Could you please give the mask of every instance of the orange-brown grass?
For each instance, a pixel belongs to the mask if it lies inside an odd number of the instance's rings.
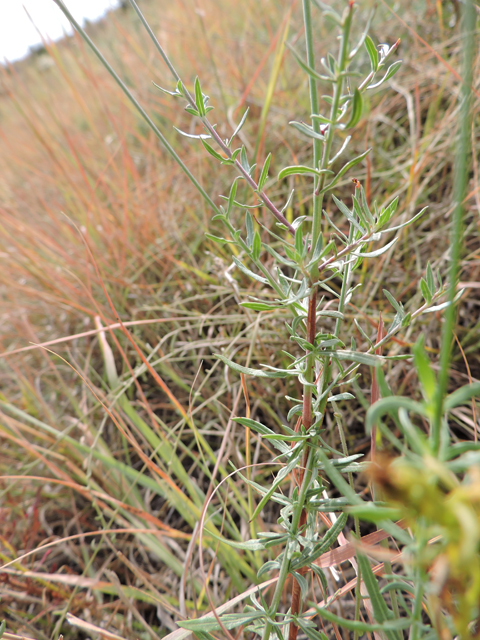
[[[240,358],[276,357],[284,345],[282,317],[264,315],[261,320],[237,305],[238,295],[230,280],[228,251],[203,239],[211,212],[104,70],[76,36],[58,44],[46,43],[46,55],[12,65],[2,72],[0,104],[0,289],[2,296],[1,342],[5,351],[85,332],[89,335],[50,346],[60,357],[40,348],[2,359],[1,454],[0,560],[7,563],[49,541],[56,544],[16,562],[2,575],[1,605],[10,630],[41,639],[75,631],[64,623],[67,610],[90,624],[102,625],[123,638],[157,637],[174,628],[173,620],[206,608],[195,527],[214,480],[227,477],[229,458],[240,468],[246,461],[243,433],[229,421],[233,409],[243,411],[239,384],[212,356],[225,347]],[[416,3],[406,3],[401,17],[430,45],[430,49],[381,5],[374,24],[383,41],[404,37],[404,66],[387,97],[372,98],[353,147],[375,146],[372,158],[354,176],[365,182],[372,200],[400,194],[399,217],[408,216],[430,202],[430,211],[416,227],[404,232],[396,250],[383,255],[372,272],[364,265],[362,307],[348,309],[373,337],[381,312],[387,324],[393,315],[380,290],[386,286],[408,307],[408,301],[419,297],[418,282],[429,259],[443,271],[451,205],[452,131],[458,82],[447,65],[458,69],[458,32],[437,14],[438,3],[427,2],[421,12]],[[284,164],[301,163],[307,146],[287,127],[288,120],[309,120],[307,88],[291,56],[281,43],[288,25],[288,40],[302,51],[301,3],[245,1],[240,9],[229,0],[183,1],[141,4],[156,34],[185,79],[199,75],[216,109],[219,130],[226,137],[248,105],[251,113],[244,132],[251,155],[256,149],[259,162],[273,149],[271,176]],[[228,193],[232,170],[218,171],[195,142],[181,138],[172,127],[200,133],[180,103],[154,89],[151,80],[168,89],[175,87],[131,13],[118,11],[89,32],[211,196]],[[468,283],[459,332],[473,379],[480,377],[474,309],[478,272],[478,192],[472,182],[467,207],[466,257],[462,279]],[[212,596],[217,605],[253,583],[257,558],[250,556],[251,574],[241,563],[240,556],[204,533],[204,555]],[[218,537],[244,537],[249,529],[246,487],[235,477],[216,494],[208,512]],[[286,415],[284,395],[297,393],[280,382],[265,389],[256,381],[248,381],[252,416],[280,426]],[[388,346],[392,354],[410,345],[421,330],[432,355],[438,351],[438,318],[429,316]],[[152,324],[132,324],[127,328],[143,357],[156,362],[150,373],[118,324],[101,353],[94,322],[96,315],[106,324],[152,320]],[[295,185],[297,196],[289,216],[304,214],[311,184],[304,179],[284,185],[272,181],[268,191],[277,202]],[[368,450],[370,444],[362,432],[363,410],[360,405],[345,418],[352,452]],[[408,363],[400,361],[387,372],[390,384],[399,392],[417,394]],[[267,445],[253,442],[252,460],[257,464],[274,457]],[[472,414],[458,413],[459,431],[473,434]],[[332,38],[324,24],[318,32],[319,53],[327,50]],[[254,526],[274,528],[277,514],[269,511]],[[327,419],[326,441],[337,446],[333,420]],[[454,377],[464,383],[464,361],[458,360]],[[117,400],[116,374],[129,389]],[[260,467],[253,474],[259,482],[271,472]],[[367,404],[367,383],[356,390]],[[118,529],[116,536],[95,534],[102,529]],[[248,281],[234,273],[242,294]],[[241,188],[241,200],[254,202]],[[89,455],[95,447],[104,457]],[[327,210],[338,218],[330,201]]]

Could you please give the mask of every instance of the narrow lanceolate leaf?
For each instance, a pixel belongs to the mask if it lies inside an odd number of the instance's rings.
[[[251,249],[253,244],[254,234],[253,219],[249,211],[247,211],[246,214],[246,232],[247,230],[246,242],[247,246]]]
[[[255,519],[269,500],[281,483],[296,466],[298,462],[300,455],[300,450],[297,455],[293,455],[287,466],[282,468],[278,473],[274,481],[268,490],[262,498],[258,504],[254,512],[251,517],[251,521]]]
[[[428,207],[424,207],[421,211],[412,218],[408,220],[402,224],[388,229],[382,232],[383,233],[387,233],[399,230],[411,224],[421,217]]]
[[[214,355],[232,369],[238,372],[255,377],[274,378],[284,378],[290,375],[292,375],[292,371],[280,370],[259,370],[246,367],[237,364],[220,354],[214,354]]]
[[[430,303],[432,299],[432,295],[425,280],[422,278],[420,281],[420,287],[422,294],[424,298],[428,305]]]
[[[201,138],[201,141],[204,147],[208,153],[221,162],[225,162],[225,158],[212,148],[211,145],[206,142],[205,139]]]
[[[389,610],[380,590],[377,578],[373,572],[370,563],[365,555],[358,553],[357,557],[362,579],[369,595],[373,611],[373,615],[376,622],[383,623],[392,619],[394,614]],[[400,640],[403,636],[400,631],[386,630],[383,632],[388,640]]]
[[[319,176],[325,173],[333,173],[332,171],[323,169],[324,170],[319,170],[309,167],[301,165],[293,166],[286,167],[279,172],[278,177],[279,180],[291,175],[306,175]]]
[[[362,228],[354,217],[352,213],[345,204],[334,195],[333,194],[333,198],[335,203],[339,209],[345,216],[350,223],[363,235],[365,233],[365,229]]]
[[[396,236],[393,240],[380,249],[369,252],[361,252],[353,251],[352,254],[358,257],[365,258],[376,257],[381,255],[384,253],[397,242],[398,238]]]
[[[172,91],[165,89],[154,82],[152,82],[153,85],[162,92],[168,95],[175,97],[176,97],[183,95],[176,90],[172,92]]]
[[[302,122],[290,121],[289,124],[295,128],[299,132],[308,137],[324,141],[325,137],[321,133],[316,131],[310,126]]]
[[[248,173],[250,173],[250,166],[248,160],[246,151],[245,146],[242,146],[240,154],[240,162],[244,170]]]
[[[270,164],[271,158],[271,154],[270,152],[266,159],[259,179],[258,184],[258,190],[261,191],[265,185],[267,181],[268,177],[268,172]]]
[[[174,126],[173,127],[174,129],[183,136],[188,138],[195,139],[199,139],[204,140],[209,139],[212,137],[210,135],[206,134],[190,134],[185,132]]]
[[[252,611],[244,614],[242,613],[226,614],[221,616],[220,619],[223,626],[227,629],[233,629],[239,626],[247,624],[259,618],[263,617],[263,613],[259,611]],[[198,619],[180,621],[179,626],[181,627],[196,632],[202,632],[217,631],[221,629],[219,622],[214,617],[210,618],[203,617]]]
[[[200,83],[198,75],[195,80],[194,89],[195,87],[195,98],[196,106],[200,116],[201,117],[205,116],[206,114],[205,106],[201,89]]]
[[[237,267],[246,275],[253,279],[258,281],[264,284],[269,284],[268,280],[262,276],[256,274],[249,269],[239,260],[234,256],[231,257]]]
[[[271,311],[277,308],[284,308],[279,305],[263,303],[255,302],[243,302],[239,305],[245,308],[258,311]]]
[[[330,355],[340,360],[345,360],[355,362],[361,364],[365,364],[371,366],[378,366],[382,361],[382,357],[354,351],[347,351],[339,350],[334,352]]]
[[[383,83],[392,78],[399,69],[403,61],[400,60],[395,62],[388,68],[387,72],[381,80],[374,84],[369,85],[366,89],[372,89],[377,88],[383,84]]]
[[[259,232],[256,230],[254,234],[252,249],[252,256],[254,261],[258,261],[261,251],[262,244]]]
[[[330,183],[323,189],[322,189],[321,193],[325,193],[336,185],[341,178],[347,171],[355,166],[359,163],[370,153],[371,149],[369,149],[364,152],[344,165]]]
[[[444,404],[445,410],[450,410],[455,407],[459,405],[463,404],[475,396],[480,397],[480,383],[476,382],[468,385],[466,385],[455,391],[446,397]]]
[[[426,282],[429,290],[432,295],[435,293],[435,283],[432,268],[430,262],[427,263],[426,276]]]
[[[315,560],[326,552],[334,543],[345,526],[347,521],[348,515],[344,511],[338,518],[331,528],[326,533],[322,540],[317,543],[312,550],[308,552],[305,550],[296,562],[292,563],[294,569],[299,569],[306,565],[311,565]]]
[[[311,77],[317,80],[323,80],[330,79],[323,76],[313,69],[305,62],[303,60],[299,54],[295,50],[292,46],[287,43],[285,44],[290,50],[293,54],[297,62],[302,69]]]
[[[369,35],[366,35],[364,44],[370,59],[372,69],[375,73],[378,68],[378,52],[372,39]]]
[[[193,108],[194,107],[186,106],[185,109],[186,112],[193,116],[198,117],[199,115],[199,111]]]
[[[234,131],[234,132],[231,137],[228,145],[229,147],[234,138],[239,132],[242,128],[246,120],[249,109],[248,107],[247,109],[242,117],[240,122]]]
[[[399,313],[403,311],[403,307],[394,297],[388,290],[384,289],[383,288],[383,292],[385,296],[386,296],[390,303],[394,308]]]
[[[437,381],[424,347],[423,335],[417,341],[413,347],[414,361],[423,396],[425,400],[432,401],[434,397],[437,386]]]
[[[227,243],[228,242],[232,242],[225,239],[206,232],[205,235],[207,238],[216,243],[222,245]]]
[[[391,218],[394,214],[398,206],[399,199],[398,196],[380,213],[380,215],[376,227],[379,230],[386,224],[389,222]]]
[[[328,397],[328,402],[338,402],[344,400],[356,399],[354,395],[348,392],[343,393]]]
[[[355,88],[352,101],[352,109],[350,119],[346,125],[346,128],[351,128],[355,126],[361,118],[363,106],[363,101],[362,96],[359,90]]]

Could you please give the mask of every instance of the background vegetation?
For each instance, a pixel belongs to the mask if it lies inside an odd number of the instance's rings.
[[[0,521],[1,595],[0,607],[9,632],[40,639],[64,637],[157,638],[177,630],[176,621],[204,614],[258,584],[257,570],[266,559],[257,552],[234,552],[224,540],[245,540],[254,532],[249,519],[251,496],[243,479],[228,474],[249,461],[244,428],[230,419],[248,414],[276,431],[288,421],[286,395],[299,395],[292,382],[248,379],[246,395],[237,376],[213,356],[228,348],[229,357],[280,364],[279,353],[287,346],[282,313],[253,313],[237,304],[257,289],[233,266],[230,251],[206,238],[211,212],[82,41],[76,35],[2,71],[0,90],[0,290],[2,295],[0,438],[1,492]],[[337,197],[350,198],[352,176],[363,181],[369,202],[399,196],[398,221],[407,220],[427,204],[429,210],[414,226],[403,229],[395,249],[360,267],[356,306],[345,311],[375,337],[381,316],[389,323],[396,314],[381,290],[387,288],[409,311],[423,301],[420,283],[428,262],[445,277],[452,226],[454,137],[458,119],[462,45],[458,2],[430,2],[379,3],[370,32],[376,43],[402,41],[398,53],[404,62],[389,89],[368,99],[352,141],[352,156],[372,145],[374,152],[338,185]],[[266,153],[272,152],[270,176],[286,165],[307,163],[309,145],[287,122],[309,118],[308,85],[286,43],[304,51],[301,2],[245,1],[240,9],[229,0],[161,2],[140,3],[155,33],[190,86],[198,74],[215,105],[219,132],[226,138],[249,106],[249,118],[240,136],[250,155],[262,166]],[[215,200],[235,174],[227,167],[223,175],[196,142],[180,137],[173,127],[194,133],[191,116],[151,84],[172,85],[133,12],[129,8],[111,13],[104,22],[90,26],[89,33],[171,143]],[[474,152],[466,196],[460,280],[465,292],[458,308],[449,392],[480,378],[478,315],[479,262],[478,223],[480,213],[477,158]],[[358,402],[340,405],[349,453],[370,454],[370,437],[365,428],[365,414],[373,399],[368,367],[354,388]],[[404,329],[383,348],[388,355],[409,354],[420,333],[435,372],[441,345],[442,313],[436,311]],[[419,400],[422,394],[411,358],[388,363],[384,376],[393,393]],[[309,213],[310,180],[294,177],[270,184],[269,197],[280,201],[294,185],[297,196],[285,213],[289,221]],[[474,401],[450,412],[452,442],[477,441],[477,414]],[[256,483],[270,484],[273,454],[269,444],[252,434],[250,447]],[[318,58],[336,47],[334,30],[320,21],[315,24]],[[331,593],[355,579],[351,565],[326,569]],[[270,505],[255,522],[256,531],[277,531],[278,510]],[[325,441],[336,450],[342,448],[334,412],[327,414]],[[331,609],[343,617],[354,619],[354,600],[347,589]],[[328,637],[348,637],[348,631],[326,621]],[[326,199],[325,210],[342,226],[334,201]],[[200,554],[198,521],[205,509],[207,516]],[[359,474],[354,488],[366,495],[368,479]],[[471,132],[472,148],[477,149],[477,114]],[[118,328],[118,318],[130,329],[132,341]],[[360,346],[367,341],[358,329],[352,335]],[[357,15],[366,16],[371,3],[364,2]],[[478,81],[474,73],[473,100],[477,101]],[[364,523],[362,536],[376,530]],[[265,221],[267,213],[260,208],[255,213]]]

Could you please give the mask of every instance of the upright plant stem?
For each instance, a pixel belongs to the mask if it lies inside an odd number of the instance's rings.
[[[311,12],[311,0],[303,0],[303,8],[305,31],[307,62],[310,68],[315,69],[315,60],[313,38],[313,32]],[[321,198],[316,194],[318,177],[314,184],[312,238],[312,246],[315,246],[316,242],[321,230]],[[314,77],[310,75],[309,80],[310,101],[312,114],[317,114],[319,111],[317,81]],[[318,168],[321,158],[321,139],[313,139],[313,164],[315,169]],[[313,129],[316,133],[320,133],[320,124],[317,119],[313,119],[312,124]]]
[[[328,166],[343,85],[343,72],[347,62],[348,40],[353,9],[352,1],[343,26],[338,63],[339,71],[335,85],[331,113],[331,121],[321,154],[322,141],[314,138],[313,147],[313,163],[315,168],[319,168],[319,163],[324,170]],[[315,368],[316,356],[311,351],[306,359],[305,380],[303,395],[302,426],[308,432],[313,423],[313,385],[315,381]],[[315,182],[313,198],[312,246],[315,246],[321,231],[321,219],[323,196],[320,192],[323,185],[323,177],[319,177]],[[310,0],[303,0],[303,6],[306,46],[307,62],[310,68],[315,69],[315,61],[313,41],[313,31]],[[314,283],[309,300],[306,332],[308,342],[313,345],[316,338],[316,321],[317,289]],[[300,586],[296,580],[293,582],[291,611],[292,615],[300,615],[302,607]],[[319,110],[316,78],[309,75],[310,102],[312,114],[317,114]],[[307,511],[303,507],[298,522],[292,521],[292,529],[295,533],[298,526],[305,525],[307,518]],[[307,482],[310,482],[310,477],[300,472],[301,493],[305,491]],[[296,640],[298,628],[293,622],[290,627],[289,640]],[[313,130],[320,134],[320,127],[318,121],[313,119]],[[328,381],[328,374],[324,375],[329,365],[325,361],[322,382]],[[307,451],[311,450],[312,443],[305,444],[304,467],[306,462]]]
[[[468,179],[471,149],[470,137],[471,119],[471,102],[472,94],[471,87],[473,79],[473,65],[475,54],[475,45],[474,36],[476,21],[476,13],[472,0],[465,0],[463,6],[462,29],[464,46],[463,51],[463,81],[460,94],[461,104],[459,114],[459,123],[454,172],[454,186],[453,195],[454,207],[452,219],[449,278],[448,289],[448,298],[450,304],[445,311],[440,358],[440,368],[436,393],[435,412],[431,436],[431,441],[434,452],[438,453],[441,443],[441,434],[443,418],[443,401],[447,391],[453,336],[456,314],[456,307],[453,303],[456,292],[462,243],[463,215],[464,211],[463,202],[465,196]]]

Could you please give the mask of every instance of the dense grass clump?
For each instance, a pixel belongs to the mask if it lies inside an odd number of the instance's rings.
[[[477,397],[480,390],[478,343],[478,219],[476,6],[472,3],[404,3],[401,7],[339,1],[245,2],[240,9],[229,0],[130,3],[97,23],[21,62],[3,67],[0,88],[0,286],[3,300],[0,410],[1,464],[0,603],[6,638],[160,638],[274,637],[282,638],[477,638],[480,592],[480,529]]]

